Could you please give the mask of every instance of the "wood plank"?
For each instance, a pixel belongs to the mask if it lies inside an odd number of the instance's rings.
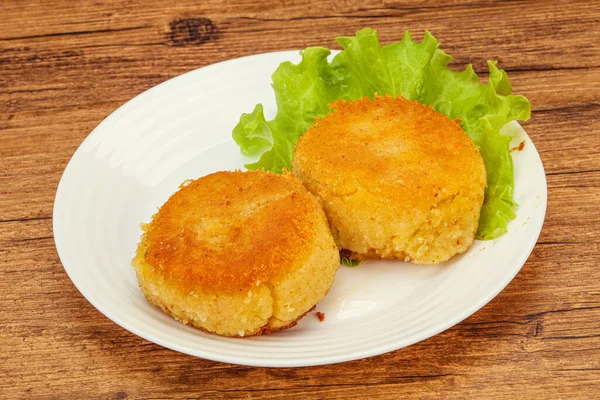
[[[114,0],[73,2],[4,0],[0,7],[0,247],[0,398],[21,398],[195,398],[212,399],[343,398],[418,399],[441,398],[595,398],[600,391],[600,241],[597,234],[600,227],[600,51],[600,2],[460,0],[426,1],[390,0],[299,2],[228,1],[126,2]],[[139,338],[110,321],[83,298],[63,270],[52,239],[52,206],[60,175],[74,151],[96,125],[127,100],[162,81],[196,68],[244,55],[318,45],[337,48],[334,36],[350,35],[366,25],[378,29],[383,44],[398,40],[406,28],[419,40],[428,28],[455,59],[451,66],[458,69],[471,62],[486,80],[485,59],[497,59],[508,72],[516,92],[526,95],[534,105],[532,119],[524,125],[540,153],[546,169],[549,195],[546,221],[539,240],[526,265],[506,289],[481,310],[453,328],[413,346],[376,357],[328,366],[276,369],[247,367],[208,361],[173,352]]]
[[[540,244],[517,279],[488,306],[460,325],[423,343],[383,356],[332,366],[311,368],[321,371],[319,385],[335,386],[354,381],[373,387],[409,381],[423,382],[440,388],[446,385],[444,378],[450,376],[482,383],[490,378],[477,365],[484,363],[495,370],[501,380],[514,379],[515,357],[519,358],[519,371],[524,372],[541,362],[549,376],[581,370],[581,376],[575,381],[585,380],[586,371],[600,368],[600,338],[598,334],[600,311],[600,292],[595,284],[600,277],[600,271],[592,265],[600,249],[598,245],[591,248],[586,244]],[[55,393],[68,393],[73,384],[81,385],[83,396],[89,387],[105,396],[112,395],[113,386],[101,383],[113,368],[122,372],[124,362],[129,372],[120,373],[154,376],[158,373],[169,376],[190,389],[188,393],[201,393],[193,388],[200,381],[204,390],[215,390],[234,396],[229,390],[240,374],[246,374],[245,385],[241,389],[260,392],[261,396],[270,396],[270,389],[274,386],[288,390],[304,390],[311,385],[310,368],[276,370],[239,367],[196,359],[169,351],[147,342],[123,330],[104,318],[84,300],[60,270],[58,259],[48,259],[48,254],[53,252],[53,241],[45,236],[50,232],[49,220],[13,222],[23,233],[5,223],[0,233],[7,241],[21,249],[11,252],[6,260],[9,265],[20,265],[17,269],[7,270],[7,289],[21,282],[29,282],[22,289],[27,296],[1,296],[0,309],[6,310],[19,301],[21,312],[8,319],[0,335],[0,342],[9,344],[2,355],[10,357],[25,351],[32,353],[30,358],[20,361],[38,365],[39,372],[27,378],[27,387],[35,387],[48,382],[56,382],[51,388]],[[133,386],[123,389],[126,393],[149,397],[167,395],[164,391]],[[565,290],[564,281],[580,282],[589,281],[587,290],[595,297],[596,302],[589,303],[585,285],[580,284],[571,291]],[[14,380],[23,379],[18,368],[14,368],[5,375],[4,385],[12,385]],[[572,253],[578,254],[577,264],[572,261],[565,272],[562,258]],[[34,267],[43,259],[55,267],[42,272]],[[377,372],[365,378],[362,365],[366,363]],[[533,377],[526,375],[514,382],[514,389]],[[420,377],[423,371],[436,371],[435,376]],[[203,374],[189,367],[190,363],[202,368]],[[57,377],[66,373],[71,378],[66,382]],[[36,309],[44,312],[44,321],[40,321]],[[567,304],[562,300],[565,296],[575,301]],[[538,270],[545,267],[545,276],[539,276]],[[51,361],[46,360],[48,352],[54,354]],[[36,244],[31,240],[22,240],[38,236]],[[385,368],[387,364],[401,366],[397,368]],[[528,355],[523,359],[518,355],[524,352]],[[38,287],[40,282],[47,283],[43,288]]]

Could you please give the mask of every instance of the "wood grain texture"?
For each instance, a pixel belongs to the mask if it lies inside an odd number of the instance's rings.
[[[302,2],[220,1],[85,1],[76,3],[60,0],[36,1],[3,0],[0,4],[0,266],[0,398],[147,398],[370,398],[393,399],[460,398],[600,398],[600,36],[600,1],[494,1],[490,0],[428,1],[383,0]],[[509,73],[516,92],[526,95],[533,104],[533,118],[525,126],[539,150],[547,172],[549,199],[546,223],[538,243],[523,270],[498,297],[466,321],[433,338],[404,349],[369,359],[320,367],[275,369],[234,366],[181,355],[140,339],[106,319],[81,296],[63,270],[54,247],[51,216],[55,190],[64,167],[79,144],[100,121],[127,100],[162,81],[198,67],[249,54],[319,45],[337,48],[333,36],[350,35],[366,25],[378,29],[383,43],[398,40],[406,28],[419,40],[428,28],[454,57],[457,69],[469,63],[485,75],[485,59],[497,59]]]

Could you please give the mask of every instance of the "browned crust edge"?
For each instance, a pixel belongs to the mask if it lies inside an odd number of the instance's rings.
[[[314,305],[295,320],[284,326],[276,328],[272,328],[268,326],[268,323],[263,326],[255,333],[242,336],[238,335],[222,335],[208,330],[200,326],[196,325],[191,321],[183,321],[173,314],[169,308],[165,306],[163,302],[155,296],[149,296],[145,290],[140,285],[140,288],[145,297],[148,301],[150,303],[177,321],[183,324],[203,332],[224,337],[241,338],[250,337],[273,333],[282,330],[292,328],[298,324],[299,320],[315,309],[317,304]]]

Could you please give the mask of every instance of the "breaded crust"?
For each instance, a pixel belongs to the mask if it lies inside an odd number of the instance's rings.
[[[479,151],[457,122],[415,101],[387,96],[377,96],[372,100],[365,98],[354,101],[335,101],[330,106],[334,111],[314,124],[298,141],[293,160],[293,172],[300,177],[309,191],[321,198],[335,238],[340,248],[349,250],[352,256],[360,259],[371,258],[402,259],[425,264],[443,262],[456,254],[463,252],[472,244],[477,227],[486,183],[485,167]]]
[[[275,330],[294,325],[297,320],[323,298],[331,286],[339,263],[339,254],[320,204],[293,174],[286,172],[280,175],[259,171],[239,172],[241,171],[215,173],[193,181],[185,182],[158,211],[144,228],[144,233],[133,262],[142,291],[150,301],[182,322],[207,331],[228,336],[246,336]]]

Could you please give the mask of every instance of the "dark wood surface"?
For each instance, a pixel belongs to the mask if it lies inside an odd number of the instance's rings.
[[[36,1],[2,0],[0,10],[0,398],[296,398],[468,398],[600,398],[600,99],[600,2],[580,1],[330,1],[314,2],[214,1]],[[320,45],[337,48],[332,37],[351,34],[366,25],[378,29],[383,43],[399,40],[406,28],[419,40],[428,28],[454,57],[457,68],[472,62],[477,72],[485,71],[485,59],[497,59],[508,72],[516,92],[526,95],[533,104],[533,116],[525,127],[540,152],[547,173],[549,198],[546,222],[537,245],[520,274],[497,298],[464,322],[424,342],[387,354],[358,361],[318,367],[274,369],[237,366],[204,360],[170,351],[133,335],[108,320],[82,297],[63,271],[52,238],[52,209],[55,191],[63,169],[78,145],[101,120],[130,98],[167,79],[205,65],[250,54]]]

